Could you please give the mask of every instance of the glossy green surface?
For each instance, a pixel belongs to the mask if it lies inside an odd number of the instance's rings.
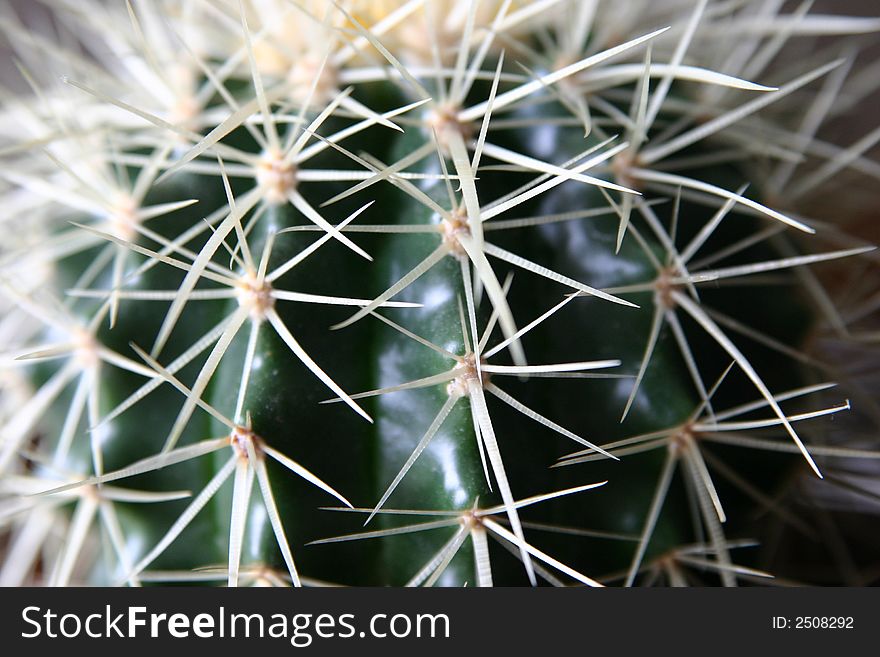
[[[448,398],[446,383],[359,401],[375,422],[371,426],[343,404],[318,404],[333,396],[264,322],[243,408],[258,436],[326,481],[358,506],[372,509]],[[596,444],[674,426],[693,412],[699,398],[668,327],[662,331],[636,401],[624,423],[618,422],[644,352],[653,313],[652,293],[629,294],[639,310],[579,297],[522,341],[531,364],[615,358],[623,362],[616,372],[631,378],[498,380],[496,384],[530,407]],[[581,447],[489,397],[489,408],[515,498],[608,479],[605,488],[522,511],[523,520],[618,534],[640,533],[666,452],[663,448],[627,459],[551,469],[558,458]],[[373,541],[305,547],[314,539],[360,531],[364,516],[319,510],[338,502],[270,460],[268,474],[299,571],[311,576],[348,584],[404,584],[451,536],[452,528]],[[285,325],[311,356],[349,393],[396,385],[449,370],[455,363],[370,317],[338,332],[327,330],[354,309],[279,301],[275,306]],[[607,215],[485,234],[491,242],[598,289],[648,281],[655,275],[648,258],[631,234],[616,255],[617,216]],[[485,482],[468,400],[462,397],[385,506],[389,508],[460,510],[499,502]],[[369,264],[334,240],[275,283],[282,290],[374,298],[440,245],[439,233],[352,236],[376,258]],[[460,260],[448,255],[394,300],[421,302],[424,308],[379,310],[386,317],[455,354],[464,354],[459,307],[464,291]],[[183,400],[179,392],[164,385],[111,424],[105,446],[108,471],[159,450]],[[153,567],[186,568],[226,563],[232,491],[229,483]],[[705,298],[726,313],[792,339],[808,322],[797,298],[780,299],[774,287],[707,290]],[[573,537],[526,529],[529,540],[583,573],[596,576],[627,568],[635,547],[631,540]],[[358,221],[381,224],[432,224],[439,220],[428,208],[385,183],[321,211],[334,224],[368,200],[380,201]],[[560,164],[597,142],[578,129],[549,126],[490,133],[493,142],[534,158]],[[128,355],[130,341],[148,349],[161,323],[163,303],[124,301],[116,329],[100,331],[101,341]],[[508,298],[520,327],[560,301],[571,289],[518,270]],[[198,491],[232,454],[227,450],[132,480],[127,486]],[[696,539],[680,475],[675,479],[649,549],[648,557]],[[213,376],[204,398],[229,418],[234,413],[250,326],[247,321]],[[190,302],[161,359],[165,364],[238,306],[235,299]],[[508,219],[606,206],[596,189],[568,181],[500,218]],[[190,178],[168,189],[171,198],[198,197],[201,203],[165,221],[164,234],[174,235],[226,201],[214,178]],[[255,483],[242,561],[284,568]],[[127,528],[141,554],[151,548],[188,502],[183,501],[131,509]],[[387,131],[346,145],[392,163],[426,142],[426,135],[411,126],[403,136]],[[280,229],[307,223],[295,210],[280,207],[268,210],[250,232],[249,245],[257,258],[268,235]],[[701,372],[708,387],[729,363],[729,357],[688,324]],[[506,194],[534,176],[486,169],[477,185],[483,205]],[[112,409],[144,381],[141,377],[115,371],[103,379],[102,410]],[[467,542],[438,583],[444,585],[474,585],[473,552]],[[270,270],[319,238],[317,231],[277,235]],[[777,380],[791,387],[791,364],[750,345],[772,390]],[[224,426],[196,410],[179,444],[228,434]],[[711,216],[711,210],[683,201],[679,219],[679,245]],[[496,583],[524,583],[523,568],[494,545]],[[134,289],[175,289],[180,273],[158,266],[138,281]],[[737,217],[738,227],[723,226],[709,246],[738,239],[754,228],[754,221]],[[346,185],[303,184],[302,192],[316,207]],[[733,376],[732,386],[719,397],[731,402],[755,399],[755,390]],[[418,184],[443,206],[449,204],[443,181],[423,181]],[[350,167],[344,156],[329,149],[314,165],[321,168]],[[408,170],[439,174],[436,154]],[[774,464],[750,468],[764,482],[780,473]],[[649,248],[663,258],[658,242],[641,222],[637,225]],[[379,515],[366,529],[388,528],[403,521]],[[178,374],[183,381],[193,381],[204,355]],[[523,110],[533,116],[554,115],[553,103]],[[668,228],[671,203],[656,208]],[[491,308],[484,297],[479,324],[482,329]],[[510,267],[492,260],[501,281]],[[746,256],[771,254],[767,248],[746,252]],[[746,509],[750,502],[725,490]],[[509,363],[503,351],[492,362]],[[381,84],[367,92],[381,98]],[[496,327],[490,347],[501,338]]]

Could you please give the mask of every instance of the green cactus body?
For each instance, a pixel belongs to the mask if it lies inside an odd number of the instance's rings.
[[[378,500],[443,407],[455,400],[454,381],[381,396],[370,404],[375,423],[371,431],[347,409],[321,407],[333,394],[322,389],[258,312],[245,314],[240,298],[191,303],[169,347],[169,356],[190,346],[185,337],[205,332],[224,319],[242,324],[207,386],[206,401],[235,423],[314,472],[336,472],[348,495]],[[579,393],[570,391],[579,382],[538,380],[522,386],[528,400],[564,425],[605,442],[617,436],[654,431],[684,420],[700,400],[668,335],[653,355],[652,373],[642,381],[639,402],[622,427],[614,414],[583,412],[587,409],[623,409],[632,383],[630,378],[581,382]],[[387,326],[359,323],[334,336],[325,329],[344,315],[338,311],[275,300],[273,307],[305,350],[328,354],[324,366],[354,389],[382,388],[447,372],[457,363]],[[501,500],[488,486],[468,397],[457,400],[388,503],[404,509],[460,510]],[[499,240],[505,249],[603,289],[647,280],[651,264],[634,239],[615,254],[616,216],[602,218],[556,223],[506,232]],[[632,297],[642,307],[627,308],[596,299],[576,299],[566,317],[526,339],[527,354],[535,362],[562,362],[578,352],[583,358],[619,358],[632,369],[641,359],[653,311],[653,292]],[[366,266],[339,244],[328,244],[278,281],[284,288],[322,294],[339,290],[339,280],[351,280],[353,292],[369,297],[397,282],[408,270],[443,243],[440,229],[433,233],[391,235],[378,243],[375,263]],[[426,306],[395,311],[394,321],[455,355],[466,356],[462,330],[469,331],[461,263],[466,253],[449,252],[397,298]],[[637,534],[664,458],[663,451],[595,469],[597,482],[606,479],[630,501],[596,502],[561,502],[543,517],[616,534]],[[516,413],[493,413],[505,467],[520,496],[582,484],[583,475],[542,468],[566,452],[551,431],[534,425],[535,436]],[[448,531],[387,540],[379,549],[365,547],[346,580],[403,584],[448,541]],[[329,513],[315,510],[332,499],[269,461],[270,479],[286,535],[299,544],[337,529]],[[222,564],[228,550],[233,487],[226,484],[179,540],[200,550],[164,550],[157,565]],[[126,449],[113,462],[127,464],[159,447],[169,410],[180,407],[179,392],[164,389],[155,398],[115,420],[114,431],[126,436]],[[286,205],[269,206],[247,235],[255,263],[270,236],[273,242],[269,269],[293,257],[317,239],[314,232],[278,233],[303,224],[303,216]],[[514,129],[499,140],[506,147],[539,160],[564,162],[591,145],[575,128],[543,128],[538,136]],[[235,485],[253,488],[243,544],[242,562],[283,569],[283,562],[255,481],[243,479]],[[601,194],[571,181],[517,208],[519,216],[543,215],[601,207]],[[548,300],[559,294],[559,284],[522,273],[511,290],[520,323],[545,311]],[[150,475],[150,486],[172,486],[195,480],[206,484],[244,448],[229,445],[197,465],[186,462],[173,477]],[[607,572],[625,566],[632,552],[628,545],[591,549],[555,540],[552,545],[574,564],[591,563]],[[157,314],[127,301],[122,316],[127,324],[106,333],[110,346],[119,335],[146,346],[157,332]],[[691,540],[683,494],[678,491],[673,513],[662,515],[651,555]],[[437,225],[438,216],[418,201],[390,191],[384,215],[390,223]],[[362,146],[395,162],[429,141],[425,131],[411,127],[404,136],[377,141],[362,139]],[[339,557],[324,546],[300,549],[294,558],[317,577],[339,577]],[[461,585],[478,581],[471,542],[461,548],[437,584]],[[229,435],[229,428],[194,411],[179,439],[183,443]],[[529,181],[529,175],[488,172],[478,188],[491,201]],[[166,514],[136,515],[142,547],[156,542],[182,505]],[[109,380],[108,411],[137,389],[137,379]],[[217,205],[215,180],[201,177],[184,186],[188,194]],[[448,204],[447,190],[440,179],[419,184],[439,205]],[[308,197],[315,206],[345,187],[328,183],[317,186]],[[167,288],[181,278],[164,273],[142,280],[143,289]],[[408,170],[440,177],[441,170],[435,153]],[[531,118],[559,116],[559,106],[547,102],[522,114]],[[243,397],[239,400],[248,343],[255,329],[257,337]],[[344,166],[344,157],[329,152],[325,166]],[[195,223],[200,211],[181,213],[180,222]],[[694,207],[686,203],[679,209],[683,226]],[[344,455],[326,447],[331,438],[344,445]],[[518,581],[517,569],[502,566],[502,572]],[[657,256],[663,251],[655,239],[646,238]],[[396,526],[383,519],[376,527]],[[699,359],[711,371],[709,358]],[[395,96],[389,88],[379,96]]]
[[[441,421],[436,433],[388,502],[388,507],[466,510],[488,495],[472,421],[469,399],[463,398],[456,402]],[[444,382],[426,388],[383,395],[377,400],[374,435],[378,466],[374,499],[378,500],[406,462],[422,436],[452,401],[447,388],[452,384]],[[448,254],[408,288],[402,299],[413,300],[431,299],[425,308],[401,311],[392,318],[418,335],[456,355],[465,355],[465,347],[459,305],[464,288],[460,263],[455,255]],[[456,361],[434,351],[385,325],[374,327],[374,362],[384,364],[374,371],[371,388],[383,388],[440,374],[456,366]],[[384,244],[376,272],[372,274],[373,289],[377,291],[390,287],[406,272],[440,246],[442,237],[438,233],[423,235],[392,235]],[[398,585],[407,582],[446,541],[432,532],[390,542],[383,548],[383,565],[388,581]],[[437,224],[436,215],[413,199],[395,197],[394,221],[403,224]],[[446,572],[440,583],[458,585],[475,581],[472,555],[466,547]],[[425,135],[417,132],[411,136],[401,136],[391,160],[397,160],[411,150],[410,146],[425,144]],[[438,203],[445,203],[446,193],[442,183],[424,186]],[[437,174],[439,167],[436,157],[429,156],[417,168],[423,172]]]
[[[188,123],[156,115],[94,85],[74,83],[96,105],[136,117],[136,126],[108,124],[107,169],[133,198],[90,209],[91,179],[52,154],[73,184],[50,211],[42,250],[66,239],[47,285],[19,288],[11,274],[28,249],[2,260],[3,296],[38,325],[14,346],[34,393],[22,412],[8,411],[0,450],[4,493],[26,510],[58,511],[71,540],[3,567],[0,581],[62,584],[181,581],[444,586],[685,582],[678,558],[701,570],[702,583],[731,585],[760,572],[734,566],[735,539],[764,534],[767,508],[797,526],[771,499],[788,479],[828,457],[873,459],[875,452],[803,441],[792,424],[849,409],[848,403],[819,407],[799,400],[828,388],[798,351],[820,319],[811,305],[820,283],[795,286],[774,276],[815,263],[868,253],[859,242],[840,240],[836,251],[793,247],[787,232],[812,230],[808,220],[773,209],[787,163],[810,151],[796,132],[762,150],[734,132],[722,150],[715,134],[759,111],[762,94],[783,99],[836,69],[821,64],[775,90],[695,65],[708,54],[690,27],[726,25],[701,2],[668,34],[638,20],[592,24],[588,3],[468,3],[453,39],[413,2],[394,14],[383,4],[328,3],[321,14],[297,3],[303,23],[321,35],[321,58],[274,40],[294,9],[266,19],[267,6],[242,3],[239,35],[219,8],[218,45],[186,61],[194,90],[174,111],[196,108]],[[10,554],[22,537],[48,531],[50,514],[25,519],[10,513]],[[29,165],[7,177],[25,191],[41,190],[42,168]],[[784,165],[771,177],[754,167],[755,153]],[[155,10],[138,5],[131,13],[154,29]],[[737,7],[720,7],[721,18],[750,25]],[[56,333],[77,323],[87,328],[60,345]],[[100,531],[108,536],[104,549],[84,547]],[[748,554],[735,563],[760,567]],[[774,135],[771,120],[754,127]],[[730,111],[734,92],[747,99]]]

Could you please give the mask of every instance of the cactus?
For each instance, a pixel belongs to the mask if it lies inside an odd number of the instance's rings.
[[[880,20],[810,13],[808,3],[785,13],[781,2],[496,0],[183,0],[118,2],[46,0],[44,16],[5,10],[2,28],[27,90],[5,93],[2,173],[6,232],[0,264],[4,348],[0,458],[3,585],[196,583],[394,585],[732,585],[783,578],[816,583],[867,583],[877,541],[863,532],[837,537],[877,497],[863,479],[876,471],[876,402],[851,363],[818,348],[829,336],[870,358],[876,318],[876,252],[857,224],[859,184],[878,173],[870,154],[880,132],[839,147],[819,133],[825,121],[857,114],[873,87],[871,69],[858,69],[858,34],[871,43]],[[839,37],[813,53],[801,50],[815,36]],[[794,539],[810,544],[797,560],[784,554]]]

